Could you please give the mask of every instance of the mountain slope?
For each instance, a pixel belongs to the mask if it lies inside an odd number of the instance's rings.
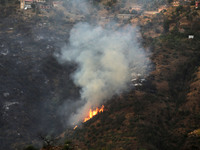
[[[126,150],[143,149],[161,149],[165,150],[172,149],[200,149],[199,138],[199,110],[200,106],[199,85],[199,64],[200,53],[199,48],[200,44],[199,39],[200,32],[199,28],[193,28],[198,21],[199,15],[193,15],[200,12],[187,7],[183,7],[181,12],[176,8],[169,9],[168,11],[157,16],[159,19],[155,17],[151,19],[150,23],[140,27],[144,34],[145,33],[153,30],[157,26],[155,21],[161,21],[160,26],[165,29],[166,18],[169,22],[169,26],[172,26],[172,30],[162,31],[164,32],[160,36],[153,38],[143,35],[144,39],[144,44],[151,47],[152,53],[151,58],[155,65],[155,70],[152,71],[143,86],[132,90],[130,92],[114,97],[105,105],[106,109],[103,113],[96,116],[90,120],[84,123],[82,127],[76,129],[74,135],[74,139],[77,139],[86,145],[90,149],[122,149]],[[191,16],[192,14],[193,20],[189,26],[181,26],[181,22],[185,15]],[[188,39],[188,34],[195,34],[195,39]],[[174,21],[180,24],[174,25]],[[173,15],[173,19],[169,18]]]

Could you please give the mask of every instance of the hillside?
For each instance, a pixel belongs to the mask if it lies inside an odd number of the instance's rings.
[[[75,139],[81,142],[90,149],[122,149],[126,150],[141,149],[156,149],[160,150],[177,149],[200,149],[199,140],[199,118],[200,98],[199,83],[200,51],[199,53],[200,43],[199,14],[199,10],[195,10],[191,7],[179,7],[175,8],[168,8],[166,12],[156,15],[146,24],[140,27],[143,37],[143,45],[151,48],[151,58],[154,64],[155,70],[152,71],[146,81],[142,86],[132,90],[118,97],[113,97],[109,102],[105,104],[106,110],[85,123],[84,123],[82,127],[76,129],[72,139]],[[195,39],[188,39],[188,35],[194,34]],[[181,23],[184,18],[188,18],[183,22],[186,22],[183,27]],[[152,37],[152,33],[158,36]],[[156,30],[160,28],[160,32]]]
[[[200,10],[194,9],[194,6],[186,5],[175,7],[169,6],[158,13],[152,15],[144,12],[143,8],[147,10],[154,10],[158,8],[163,4],[167,4],[171,1],[140,1],[136,0],[132,3],[133,7],[129,7],[131,1],[100,0],[102,1],[90,1],[96,8],[88,10],[91,15],[78,7],[73,5],[73,1],[66,1],[60,6],[47,11],[27,10],[19,10],[17,2],[11,5],[1,6],[0,21],[0,46],[1,50],[0,57],[0,78],[1,102],[0,121],[1,125],[0,132],[0,143],[2,143],[0,149],[16,149],[35,150],[40,148],[44,150],[136,150],[175,150],[179,149],[184,150],[196,150],[200,149],[200,40]],[[75,24],[79,22],[88,22],[95,26],[98,22],[103,29],[108,25],[110,21],[116,22],[117,28],[131,26],[133,27],[138,26],[138,34],[140,46],[144,48],[145,52],[152,63],[148,66],[150,71],[143,77],[139,77],[128,84],[128,88],[122,94],[116,94],[104,103],[104,111],[98,114],[91,119],[79,125],[75,128],[66,126],[66,122],[71,114],[75,113],[76,106],[70,104],[72,99],[79,99],[81,92],[81,87],[77,86],[72,80],[72,76],[77,68],[77,64],[71,63],[61,63],[57,61],[55,54],[59,54],[61,49],[70,41],[70,34]],[[73,107],[62,110],[62,106],[66,103]],[[189,40],[189,35],[193,35],[195,37]],[[145,4],[140,10],[141,3]],[[136,2],[138,10],[134,8]]]

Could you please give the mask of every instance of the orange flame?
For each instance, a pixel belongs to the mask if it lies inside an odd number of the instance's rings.
[[[75,130],[78,126],[76,125],[73,129]]]
[[[98,108],[97,108],[94,110],[90,109],[88,116],[88,117],[85,118],[83,122],[86,122],[87,121],[99,113],[104,111],[104,105],[102,105],[100,109]]]

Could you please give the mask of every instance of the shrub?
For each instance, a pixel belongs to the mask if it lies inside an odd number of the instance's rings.
[[[164,32],[168,32],[169,30],[170,21],[167,19],[165,19],[163,24]]]
[[[65,142],[65,144],[62,150],[73,150],[74,149],[73,146],[72,142],[68,140]]]
[[[183,10],[183,6],[181,5],[177,7],[176,10],[177,13],[180,12],[184,11]]]
[[[38,150],[38,149],[31,145],[30,145],[25,148],[23,149],[26,150]]]

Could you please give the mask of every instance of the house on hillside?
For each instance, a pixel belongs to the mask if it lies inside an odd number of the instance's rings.
[[[171,4],[175,7],[177,7],[181,4],[180,3],[179,1],[175,1]]]
[[[20,9],[24,9],[24,0],[20,0]]]
[[[191,3],[191,0],[175,0],[172,4],[172,6],[177,7],[181,5],[183,6],[184,4],[184,6],[188,5],[188,7]]]
[[[131,18],[132,14],[118,14],[117,17],[119,19],[123,19],[127,20]]]
[[[37,4],[39,7],[39,9],[41,5],[45,4],[46,6],[46,0],[20,0],[20,9],[27,9],[32,8],[32,4]]]
[[[195,3],[195,8],[198,9],[200,8],[200,0],[196,0]]]
[[[26,9],[31,8],[31,4],[35,3],[34,2],[34,0],[20,0],[20,9]]]
[[[53,1],[53,7],[59,7],[63,5],[63,1]]]

